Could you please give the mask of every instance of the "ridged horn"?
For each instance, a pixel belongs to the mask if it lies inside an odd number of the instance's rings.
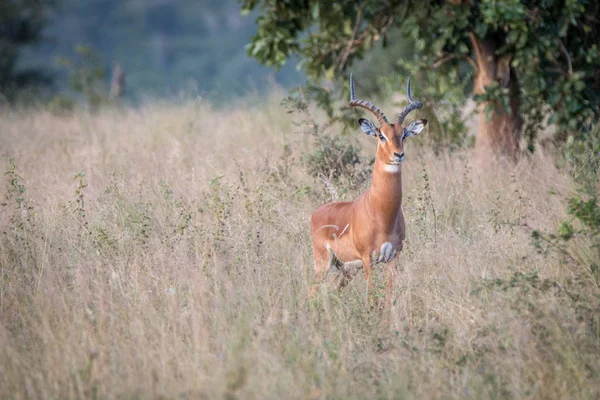
[[[350,73],[350,100],[349,105],[353,107],[360,107],[370,111],[375,115],[379,122],[380,126],[384,123],[389,123],[382,111],[370,102],[368,101],[356,99],[354,84],[353,77]]]
[[[409,104],[398,114],[397,119],[397,124],[401,125],[408,114],[412,111],[423,107],[423,103],[419,101],[414,101],[412,97],[411,90],[411,85],[410,78],[409,76],[407,86],[407,96],[409,100]]]

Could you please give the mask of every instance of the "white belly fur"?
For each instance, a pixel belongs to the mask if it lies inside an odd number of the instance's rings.
[[[391,242],[386,242],[382,244],[379,255],[374,252],[374,253],[372,258],[373,262],[381,263],[385,263],[389,262],[395,258],[397,251],[393,250],[393,246]],[[357,273],[363,268],[363,264],[361,260],[354,260],[352,261],[342,262],[343,266],[342,267],[346,275],[353,276]],[[335,254],[329,245],[325,244],[326,249],[327,249],[331,256],[329,270],[331,271],[333,268]]]
[[[386,242],[382,244],[380,251],[379,256],[376,258],[377,262],[382,262],[386,263],[391,261],[395,256],[397,252],[393,250],[393,246],[390,242]],[[375,260],[375,257],[372,258]]]

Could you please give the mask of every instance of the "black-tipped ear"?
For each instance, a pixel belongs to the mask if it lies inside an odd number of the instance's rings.
[[[372,122],[367,119],[361,117],[358,121],[359,124],[364,133],[365,133],[370,136],[377,136],[377,132],[378,132],[376,127]]]
[[[402,140],[406,139],[408,137],[414,136],[420,133],[424,128],[427,124],[427,120],[425,119],[421,119],[412,122],[405,128],[404,129],[403,133]]]

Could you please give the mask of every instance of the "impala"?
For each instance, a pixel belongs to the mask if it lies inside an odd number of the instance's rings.
[[[356,99],[353,78],[350,74],[350,106],[363,108],[371,112],[377,119],[379,127],[363,117],[357,121],[364,133],[377,139],[377,148],[371,184],[368,190],[352,202],[336,202],[323,205],[313,212],[311,219],[311,231],[316,284],[313,288],[313,293],[319,283],[327,279],[341,290],[358,272],[362,267],[370,294],[372,290],[372,273],[374,264],[387,263],[389,269],[387,287],[391,291],[393,271],[390,263],[402,249],[405,232],[405,223],[401,207],[402,199],[402,163],[405,159],[404,140],[421,132],[427,123],[425,119],[416,120],[404,127],[403,123],[409,112],[423,107],[423,103],[412,99],[409,77],[407,85],[407,95],[410,103],[398,114],[395,123],[389,123],[384,113],[370,102]]]

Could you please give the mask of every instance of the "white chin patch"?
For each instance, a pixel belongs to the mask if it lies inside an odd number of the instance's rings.
[[[386,164],[384,168],[385,171],[391,173],[396,173],[400,172],[401,164]]]

